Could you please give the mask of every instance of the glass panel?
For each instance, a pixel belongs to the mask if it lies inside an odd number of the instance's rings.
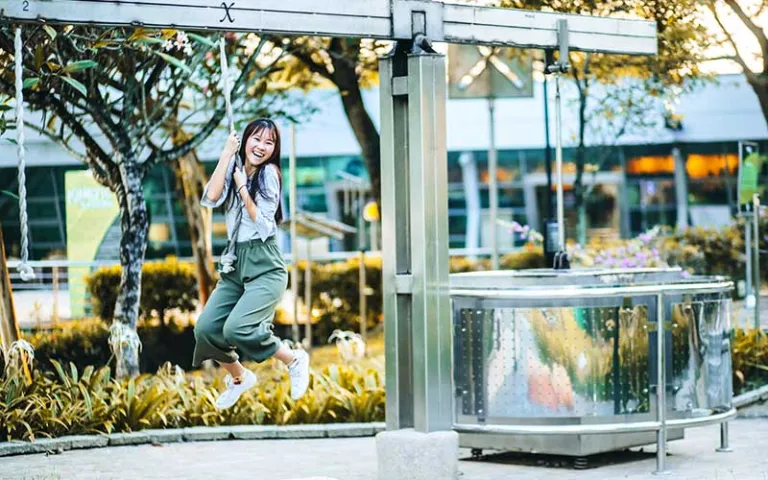
[[[168,208],[167,201],[164,195],[154,195],[151,197],[147,198],[147,202],[149,213],[151,217],[164,217],[168,215]]]
[[[708,414],[715,410],[726,410],[730,408],[732,393],[730,330],[730,299],[721,300],[672,303],[672,336],[671,397],[668,401],[670,410],[694,414]]]
[[[674,180],[643,180],[639,182],[640,192],[640,202],[644,205],[674,205],[676,201],[675,195]]]
[[[525,205],[524,192],[522,188],[502,188],[500,187],[498,191],[498,203],[500,208],[511,207],[524,207]]]
[[[692,205],[728,204],[729,189],[726,178],[716,178],[711,179],[692,181],[689,184],[689,203]],[[731,192],[736,189],[732,187]]]
[[[626,185],[626,196],[629,207],[640,205],[640,184],[636,182],[628,182]]]
[[[455,367],[458,415],[477,416],[482,423],[488,417],[518,418],[608,416],[649,412],[649,372],[648,305],[639,305],[631,308],[615,306],[547,308],[460,308],[455,311]]]

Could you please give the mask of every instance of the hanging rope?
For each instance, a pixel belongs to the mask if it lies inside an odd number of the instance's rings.
[[[243,208],[242,200],[239,195],[235,195],[237,204],[231,208],[236,208],[237,213],[234,230],[232,233],[232,240],[228,242],[227,246],[220,259],[220,273],[228,273],[234,271],[234,263],[237,259],[236,252],[236,241],[243,213]],[[226,112],[228,123],[229,132],[235,132],[229,78],[228,65],[225,47],[225,37],[222,37],[220,43],[220,59],[222,74],[224,85],[223,87],[226,107]],[[238,150],[235,156],[235,164],[238,169],[242,169],[243,165],[239,154],[240,146],[238,144]]]
[[[223,88],[224,92],[227,119],[228,123],[228,128],[230,132],[235,132],[233,112],[231,100],[231,90],[227,58],[225,48],[226,39],[223,36],[220,41],[220,59],[222,75],[224,86]],[[238,168],[242,168],[242,163],[238,152],[236,156],[236,163]]]
[[[29,281],[35,279],[34,271],[28,264],[28,254],[29,250],[28,237],[28,221],[26,195],[25,158],[24,139],[23,104],[22,53],[22,44],[21,27],[17,27],[15,34],[15,78],[16,100],[16,115],[15,120],[17,136],[18,169],[19,206],[21,234],[21,262],[17,269],[23,281]]]

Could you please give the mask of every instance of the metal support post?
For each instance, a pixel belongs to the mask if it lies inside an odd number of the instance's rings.
[[[761,287],[759,247],[760,241],[760,228],[759,224],[760,218],[759,212],[760,208],[760,203],[759,194],[753,195],[753,212],[752,214],[754,235],[753,240],[753,266],[752,270],[753,276],[754,302],[754,328],[759,329],[761,324],[760,319],[760,289]]]
[[[558,248],[560,252],[565,251],[565,243],[564,200],[562,166],[563,168],[562,141],[561,95],[560,90],[559,74],[555,76],[556,94],[556,100],[555,104],[556,116],[556,186],[558,234]]]
[[[389,180],[382,184],[382,208],[383,266],[387,396],[386,417],[388,429],[414,428],[422,432],[450,429],[452,424],[451,355],[451,320],[448,265],[447,166],[445,111],[446,86],[445,56],[434,54],[409,54],[403,44],[397,44],[391,57],[380,60],[382,177]]]
[[[753,212],[748,211],[743,214],[744,219],[746,255],[745,268],[746,266],[746,305],[748,309],[755,309],[755,298],[753,295],[753,257],[752,239],[753,221]]]
[[[54,325],[58,325],[60,319],[59,314],[59,307],[58,303],[59,297],[59,267],[55,265],[52,269],[52,288],[53,292],[52,313],[52,320]]]
[[[666,462],[667,433],[666,424],[666,378],[665,371],[666,367],[665,356],[665,334],[664,321],[665,317],[664,304],[664,296],[661,294],[656,296],[657,308],[656,328],[657,340],[657,385],[656,398],[657,402],[656,413],[656,418],[660,425],[657,435],[657,446],[656,469],[653,475],[668,475],[670,472],[666,470],[665,464]]]
[[[545,170],[547,177],[547,182],[544,209],[544,218],[540,225],[543,225],[552,219],[553,215],[552,202],[552,172],[549,115],[549,81],[546,77],[542,83],[543,89],[544,116],[545,138]],[[554,50],[548,48],[545,52],[545,68],[553,63]]]
[[[305,284],[304,295],[304,300],[306,311],[305,339],[304,346],[307,350],[310,350],[312,346],[312,310],[311,289],[312,275],[311,268],[312,264],[311,253],[311,239],[307,239],[306,246],[306,265],[304,279]]]
[[[488,107],[490,123],[490,133],[488,159],[489,197],[490,215],[490,234],[491,264],[493,270],[499,270],[498,231],[497,225],[498,217],[498,183],[497,166],[498,162],[495,137],[495,100],[492,98],[488,98]]]
[[[293,300],[293,312],[292,335],[294,344],[298,344],[300,340],[300,336],[298,320],[298,301],[299,297],[298,280],[298,240],[296,224],[298,207],[297,204],[297,169],[295,135],[295,124],[291,123],[290,130],[290,144],[291,146],[289,160],[289,193],[290,215],[291,263],[291,289]]]
[[[569,262],[567,256],[564,211],[563,177],[562,126],[562,104],[560,88],[560,75],[567,72],[570,68],[569,61],[569,51],[570,47],[568,21],[560,18],[557,23],[559,50],[559,57],[557,62],[546,66],[546,72],[555,74],[556,95],[555,99],[556,121],[556,182],[557,216],[557,246],[558,250],[554,257],[554,269],[569,269]]]
[[[729,422],[725,421],[720,424],[720,447],[716,449],[717,452],[726,453],[732,452],[733,450],[729,445]]]
[[[365,253],[362,249],[359,252],[359,297],[360,319],[360,334],[364,342],[367,341],[367,309],[366,284]]]
[[[688,189],[686,167],[686,159],[683,155],[679,147],[674,147],[671,151],[674,161],[675,194],[677,209],[677,217],[676,221],[678,230],[685,230],[688,226]]]

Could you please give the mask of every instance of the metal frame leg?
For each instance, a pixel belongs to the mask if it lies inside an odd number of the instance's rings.
[[[666,468],[667,437],[666,424],[666,380],[665,337],[664,321],[665,317],[665,305],[663,293],[656,297],[657,316],[656,320],[657,324],[657,364],[657,406],[657,419],[660,423],[660,427],[657,433],[657,444],[656,471],[653,472],[654,475],[669,475],[670,473]]]
[[[726,453],[734,451],[729,445],[729,426],[727,421],[720,424],[720,447],[716,449],[717,452]]]
[[[395,47],[393,55],[380,62],[381,139],[382,209],[383,264],[382,275],[384,295],[386,384],[387,394],[386,417],[388,429],[412,428],[420,432],[450,430],[452,426],[451,331],[452,319],[449,290],[449,272],[446,128],[445,123],[445,57],[437,54],[408,54]]]
[[[670,471],[666,469],[666,455],[667,449],[666,440],[666,427],[662,426],[662,428],[657,431],[657,446],[656,465],[656,469],[653,473],[653,475],[671,475]]]

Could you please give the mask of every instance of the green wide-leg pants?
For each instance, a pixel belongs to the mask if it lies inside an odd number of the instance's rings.
[[[233,272],[223,273],[197,321],[194,331],[196,342],[193,359],[193,366],[199,366],[205,359],[212,359],[220,363],[231,363],[239,359],[263,362],[275,354],[280,345],[280,339],[273,335],[273,320],[276,307],[286,289],[288,277],[282,254],[273,237],[264,241],[257,239],[237,244],[235,268]]]

